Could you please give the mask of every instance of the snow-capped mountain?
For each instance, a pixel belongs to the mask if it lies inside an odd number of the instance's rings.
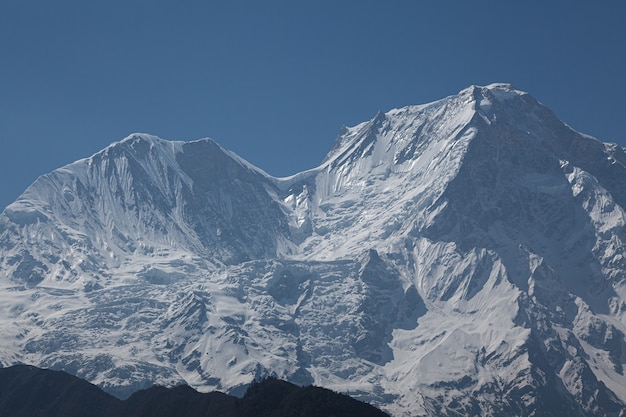
[[[626,155],[623,148],[575,132],[531,96],[503,83],[471,88],[434,103],[391,110],[357,126],[342,129],[333,148],[318,167],[287,178],[274,178],[208,139],[191,142],[172,142],[143,134],[132,135],[98,153],[41,177],[0,215],[0,362],[5,365],[21,362],[65,370],[123,396],[154,383],[172,385],[183,381],[199,389],[241,393],[252,380],[270,374],[300,384],[315,384],[367,400],[396,416],[438,415],[525,416],[623,416],[626,402],[626,245]]]

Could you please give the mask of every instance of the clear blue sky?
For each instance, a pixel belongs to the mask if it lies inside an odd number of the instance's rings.
[[[210,137],[275,176],[285,176],[316,166],[329,150],[341,125],[354,125],[390,108],[427,102],[453,94],[470,85],[509,82],[537,97],[573,128],[601,139],[626,145],[623,127],[626,114],[626,1],[497,1],[387,0],[243,1],[231,0],[177,1],[0,0],[0,211],[40,175],[95,152],[133,132],[148,132],[168,139],[187,140]]]

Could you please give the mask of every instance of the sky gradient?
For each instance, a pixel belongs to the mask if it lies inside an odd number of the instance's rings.
[[[359,1],[188,1],[136,0],[96,2],[80,0],[2,0],[0,8],[0,210],[18,197],[38,176],[96,152],[134,132],[144,132],[175,140],[194,140],[208,136],[274,176],[286,176],[316,166],[328,151],[341,127],[371,119],[377,111],[433,101],[455,93],[469,85],[508,82],[538,98],[574,129],[626,147],[623,121],[626,115],[626,1],[433,1],[427,0]]]

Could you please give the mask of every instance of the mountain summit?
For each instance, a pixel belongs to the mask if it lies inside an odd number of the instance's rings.
[[[251,382],[270,375],[302,385],[316,384],[369,401],[397,417],[422,415],[521,416],[623,416],[626,405],[626,245],[626,155],[623,148],[575,132],[530,95],[507,84],[473,86],[443,100],[377,114],[372,120],[342,129],[332,149],[318,167],[287,178],[274,178],[208,139],[175,143],[144,134],[134,134],[98,153],[38,178],[0,217],[0,285],[2,289],[0,359],[4,365],[22,362],[71,372],[122,398],[154,383],[173,385],[184,382],[198,389],[242,394]]]

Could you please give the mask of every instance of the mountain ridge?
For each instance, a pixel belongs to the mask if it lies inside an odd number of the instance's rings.
[[[296,414],[302,416],[328,414],[347,417],[356,416],[388,416],[381,411],[369,405],[318,387],[299,387],[280,380],[267,379],[253,383],[242,399],[218,392],[200,393],[185,385],[168,388],[156,386],[134,393],[131,397],[123,401],[107,394],[95,386],[61,371],[46,370],[24,365],[16,365],[8,368],[0,368],[0,414],[5,415],[34,417],[43,416],[47,417],[118,416],[129,416],[171,417],[175,416],[198,417],[218,415],[223,416],[272,416],[276,417]]]
[[[120,397],[151,384],[175,385],[185,381],[198,389],[242,393],[251,381],[271,375],[303,385],[314,383],[341,392],[349,391],[397,415],[456,415],[586,415],[619,416],[626,400],[624,369],[626,346],[626,230],[626,156],[623,148],[575,132],[530,95],[507,84],[473,86],[438,101],[378,113],[372,120],[342,130],[320,166],[285,178],[274,178],[208,139],[175,143],[147,135],[132,135],[92,156],[43,176],[0,215],[0,255],[3,315],[0,327],[7,337],[0,345],[0,363],[26,362],[64,370],[86,378]]]

